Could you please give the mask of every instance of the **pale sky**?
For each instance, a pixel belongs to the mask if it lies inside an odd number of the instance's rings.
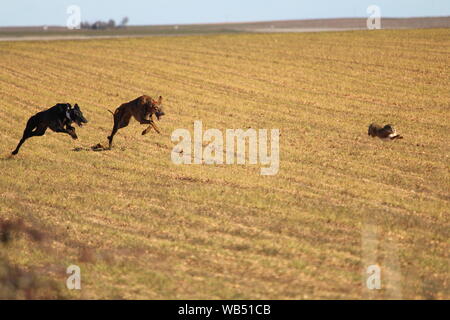
[[[125,16],[129,17],[131,25],[180,24],[199,23],[278,20],[352,17],[367,17],[366,9],[370,5],[376,5],[380,7],[382,17],[450,16],[450,0],[304,0],[129,0],[125,1],[121,0],[0,0],[0,26],[53,25],[65,25],[68,17],[67,10],[68,6],[73,5],[79,6],[81,10],[81,20],[92,22],[99,20],[107,20],[112,18],[118,22]]]

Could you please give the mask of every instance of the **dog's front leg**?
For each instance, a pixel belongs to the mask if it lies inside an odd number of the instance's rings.
[[[68,129],[62,128],[56,130],[52,130],[59,133],[66,133],[70,135],[74,140],[78,139],[78,138],[75,132],[75,128],[72,127],[72,129]]]
[[[142,135],[144,135],[148,133],[152,128],[159,134],[161,134],[160,130],[159,129],[156,125],[153,119],[153,115],[151,115],[150,119],[148,124],[150,124],[148,128],[145,129],[142,133]]]
[[[67,124],[65,129],[68,134],[75,140],[78,139],[77,135],[75,131],[75,128],[69,125],[68,126]]]
[[[49,127],[55,132],[60,133],[65,133],[70,135],[74,140],[78,139],[78,138],[75,132],[75,128],[67,124],[64,128],[62,124],[56,124],[58,125],[53,124]]]
[[[161,134],[160,130],[159,129],[153,121],[149,124],[151,125],[143,131],[142,134],[143,135],[147,134],[152,128],[159,134]]]
[[[155,122],[152,121],[151,125],[155,130],[158,134],[162,134],[161,133]]]

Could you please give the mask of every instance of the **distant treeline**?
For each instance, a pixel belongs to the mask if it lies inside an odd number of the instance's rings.
[[[121,22],[120,24],[116,24],[115,20],[111,19],[108,21],[100,21],[100,20],[93,23],[87,22],[81,22],[80,26],[82,30],[83,29],[87,29],[102,30],[106,29],[123,28],[127,25],[129,21],[128,17],[124,17]]]

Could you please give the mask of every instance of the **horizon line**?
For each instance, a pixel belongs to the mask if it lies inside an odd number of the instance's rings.
[[[203,22],[181,23],[148,24],[127,24],[126,27],[133,27],[156,26],[181,26],[204,25],[220,25],[243,24],[261,23],[280,22],[303,21],[337,20],[352,19],[368,19],[364,16],[359,17],[342,17],[320,18],[295,19],[267,20],[240,21],[224,22]],[[433,16],[417,16],[399,17],[391,16],[381,17],[381,19],[421,19],[432,18],[450,18],[450,15],[437,15]],[[41,24],[37,25],[0,25],[0,28],[23,28],[44,27],[42,26],[50,27],[65,28],[65,25],[56,25]],[[98,21],[108,21],[104,20],[98,19],[90,23]],[[89,21],[81,21],[84,22],[91,22]]]

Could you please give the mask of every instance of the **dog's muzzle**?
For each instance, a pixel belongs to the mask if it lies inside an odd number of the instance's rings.
[[[79,127],[80,127],[84,126],[82,125],[89,122],[84,118],[80,120],[79,119],[75,120],[75,121]]]
[[[164,116],[166,114],[163,112],[156,112],[155,114],[158,120],[160,120],[160,117]]]

